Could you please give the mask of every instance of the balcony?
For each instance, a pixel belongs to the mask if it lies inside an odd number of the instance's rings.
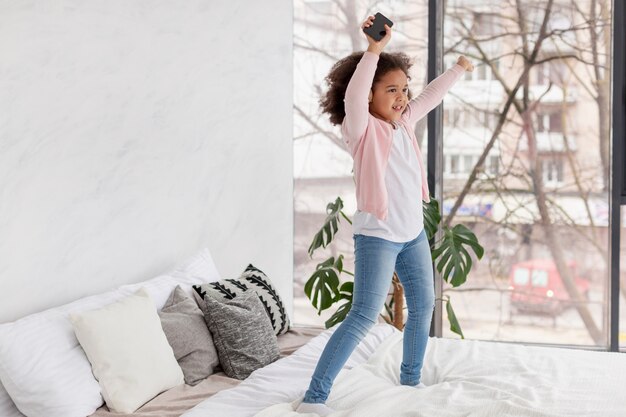
[[[541,96],[541,103],[546,104],[560,104],[564,102],[571,104],[575,103],[578,98],[577,89],[572,87],[568,88],[566,95],[563,89],[554,83],[548,91],[548,85],[538,85],[536,84],[529,87],[529,96],[530,100],[538,100]],[[516,98],[521,100],[523,97],[523,90],[519,89],[516,95]]]
[[[567,140],[567,147],[562,132],[536,132],[535,135],[537,143],[537,151],[544,153],[560,153],[569,151],[573,152],[577,151],[577,143],[575,135],[568,135]],[[528,151],[528,144],[526,140],[520,142],[520,151]]]

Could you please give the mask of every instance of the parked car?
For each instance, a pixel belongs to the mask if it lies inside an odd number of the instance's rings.
[[[510,303],[513,310],[520,312],[543,313],[555,316],[560,314],[563,310],[572,305],[572,300],[564,285],[560,275],[553,260],[541,259],[532,259],[512,265],[509,277]],[[576,287],[584,299],[589,299],[589,281],[579,276],[576,263],[571,261],[566,264],[574,277]]]

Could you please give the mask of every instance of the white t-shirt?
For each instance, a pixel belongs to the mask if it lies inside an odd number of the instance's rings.
[[[395,124],[398,128],[393,130],[393,140],[385,175],[385,183],[388,195],[388,215],[385,221],[378,219],[375,215],[368,212],[361,211],[357,209],[353,217],[353,233],[378,237],[395,242],[403,243],[415,239],[424,228],[421,183],[422,179],[416,153],[410,138],[403,125]]]

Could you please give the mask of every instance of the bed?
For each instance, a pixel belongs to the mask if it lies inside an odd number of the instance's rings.
[[[429,338],[422,379],[427,388],[399,386],[399,371],[402,349],[402,333],[387,324],[377,324],[357,349],[336,379],[327,403],[336,410],[331,416],[379,417],[384,416],[422,416],[426,417],[449,416],[495,417],[512,416],[545,417],[575,416],[626,417],[626,355],[621,353],[597,352],[574,349],[528,346],[519,344],[438,338]],[[183,417],[227,416],[232,417],[288,417],[303,416],[294,411],[306,389],[318,357],[333,329],[328,329],[291,356],[257,371],[236,387],[218,393],[185,413]]]
[[[400,386],[399,379],[403,333],[387,323],[377,323],[353,352],[336,379],[327,404],[337,411],[331,414],[336,417],[456,416],[603,417],[626,417],[626,354],[531,346],[507,343],[437,338],[429,338],[422,374],[423,388]],[[216,281],[219,276],[208,250],[204,249],[171,271],[141,283],[125,285],[109,292],[83,298],[0,326],[0,417],[21,417],[16,404],[30,417],[122,417],[103,406],[100,386],[67,318],[72,311],[87,311],[125,299],[139,290],[149,292],[157,308],[162,308],[172,291],[180,285],[190,292],[193,285]],[[175,384],[127,416],[139,417],[296,417],[294,411],[307,388],[321,352],[337,326],[330,329],[297,327],[277,336],[280,358],[258,368],[243,380],[228,378],[224,372],[212,373],[198,385]]]

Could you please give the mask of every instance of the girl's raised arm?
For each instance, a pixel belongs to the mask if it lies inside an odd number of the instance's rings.
[[[380,52],[382,51],[391,38],[391,28],[385,24],[386,35],[381,40],[377,42],[369,36],[365,34],[369,44],[368,48],[358,64],[348,84],[344,98],[345,116],[342,125],[342,131],[344,140],[351,150],[353,151],[366,130],[369,114],[369,108],[368,97],[371,90]],[[361,29],[371,25],[374,17],[370,16],[361,24]]]
[[[423,92],[409,102],[405,115],[410,125],[412,125],[421,119],[441,103],[445,95],[449,90],[462,76],[465,71],[473,71],[473,66],[466,58],[462,56],[455,65],[442,74],[427,85]]]
[[[368,97],[373,81],[374,76],[379,58],[379,55],[366,51],[357,66],[348,84],[344,98],[345,116],[342,125],[343,136],[346,143],[353,149],[366,130],[369,114],[369,108]]]

